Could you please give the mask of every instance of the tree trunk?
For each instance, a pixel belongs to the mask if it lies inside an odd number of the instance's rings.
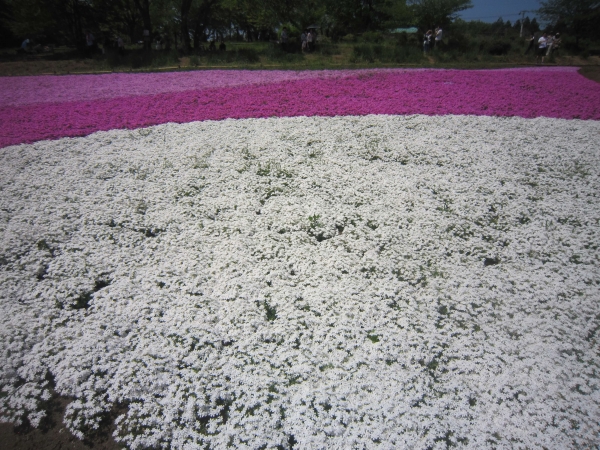
[[[183,42],[184,52],[189,53],[191,49],[191,45],[189,33],[189,26],[188,22],[189,16],[189,12],[192,4],[192,0],[182,0],[181,5],[181,30]]]
[[[150,35],[147,42],[144,38],[144,47],[149,50],[151,45],[152,27],[150,13],[150,0],[135,0],[136,7],[137,7],[142,17],[143,24],[144,26],[144,30],[148,30]]]
[[[69,30],[70,38],[77,49],[82,50],[86,47],[81,15],[79,7],[79,0],[70,0],[59,9],[65,14]]]
[[[201,40],[204,41],[205,37],[204,31],[206,26],[209,21],[207,20],[210,16],[211,10],[214,4],[215,4],[215,0],[204,0],[198,9],[198,11],[195,19],[194,30],[194,47],[199,48]]]
[[[125,3],[124,12],[124,21],[127,25],[128,33],[131,43],[135,43],[135,30],[138,18],[136,11],[136,7],[129,1]]]
[[[194,30],[194,48],[196,49],[200,48],[200,42],[204,40],[204,32],[201,28],[201,24],[202,25],[198,20],[196,20]]]

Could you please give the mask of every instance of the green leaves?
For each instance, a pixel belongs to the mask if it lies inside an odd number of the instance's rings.
[[[416,21],[422,29],[432,29],[438,26],[444,26],[450,23],[456,17],[456,13],[472,7],[471,0],[409,0],[409,5]]]

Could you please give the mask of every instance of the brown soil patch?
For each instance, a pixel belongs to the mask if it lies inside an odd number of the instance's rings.
[[[48,409],[50,413],[38,428],[33,428],[26,424],[19,426],[0,422],[0,449],[27,450],[60,450],[64,449],[77,450],[119,450],[125,447],[116,443],[112,435],[114,428],[114,420],[120,411],[115,410],[108,415],[98,431],[88,439],[81,441],[70,433],[63,424],[64,411],[71,399],[55,395],[49,402]]]
[[[589,79],[597,82],[600,83],[600,65],[590,66],[592,65],[588,66],[584,66],[580,68],[578,72],[585,77]]]
[[[13,60],[0,62],[0,76],[13,76],[59,74],[103,73],[112,72],[105,61],[94,59],[75,59],[51,60],[43,55],[30,55],[16,58],[13,54]],[[261,64],[203,64],[197,69],[218,68],[245,69],[269,68],[290,69],[300,70],[306,68],[325,68],[338,69],[344,67],[350,68],[369,67],[369,68],[406,66],[417,67],[430,67],[439,65],[431,55],[421,64],[392,64],[388,63],[360,64],[349,64],[351,49],[344,47],[341,55],[336,55],[323,59],[317,54],[305,54],[305,61],[295,64],[282,64],[261,59]],[[582,67],[581,74],[598,82],[596,74],[600,65],[600,57],[594,56],[584,59],[577,56],[561,56],[555,58],[554,63],[545,65],[574,66]],[[440,66],[448,68],[468,68],[473,69],[480,68],[520,66],[525,65],[534,65],[533,59],[525,64],[521,59],[497,64],[487,62],[475,63],[445,63]],[[182,57],[178,65],[171,67],[144,67],[132,71],[155,71],[185,69],[192,68],[188,57]],[[120,68],[115,70],[119,72],[129,72],[133,70],[126,68]]]
[[[98,72],[106,70],[97,62],[93,60],[67,60],[61,61],[33,60],[29,61],[26,60],[22,61],[0,62],[0,76],[15,76],[32,75],[55,74],[83,73]]]

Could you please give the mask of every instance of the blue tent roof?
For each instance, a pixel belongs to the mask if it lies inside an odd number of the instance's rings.
[[[405,32],[409,34],[418,32],[418,28],[414,27],[410,27],[406,28],[397,28],[389,31],[392,33],[400,33]]]

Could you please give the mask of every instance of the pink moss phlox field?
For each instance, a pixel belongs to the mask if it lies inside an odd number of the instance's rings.
[[[372,69],[367,70],[338,70],[305,71],[257,70],[218,70],[154,73],[121,73],[90,75],[30,76],[0,78],[0,106],[13,106],[42,103],[57,102],[79,101],[159,94],[163,93],[210,89],[232,86],[259,84],[268,84],[285,81],[315,78],[336,78],[369,73],[401,72],[434,71],[431,69]],[[546,73],[553,71],[576,73],[577,68],[553,67],[538,68],[508,69],[504,71],[542,71]]]
[[[87,75],[41,76],[28,76],[8,78],[0,78],[0,106],[17,106],[41,103],[79,101],[150,95],[163,93],[199,90],[245,85],[268,84],[286,81],[314,78],[344,77],[365,71],[290,71],[276,70],[272,71],[262,70],[209,70],[203,71],[148,73],[123,73]]]
[[[263,118],[268,117],[362,115],[373,114],[476,115],[593,119],[600,120],[600,85],[585,78],[572,69],[534,69],[468,71],[452,70],[394,70],[354,72],[344,78],[324,76],[259,84],[246,84],[216,88],[91,100],[48,103],[0,107],[0,146],[64,137],[84,136],[95,131],[126,128],[131,129],[171,122],[180,123],[205,120],[220,120],[230,118]],[[236,70],[221,74],[236,78]]]

